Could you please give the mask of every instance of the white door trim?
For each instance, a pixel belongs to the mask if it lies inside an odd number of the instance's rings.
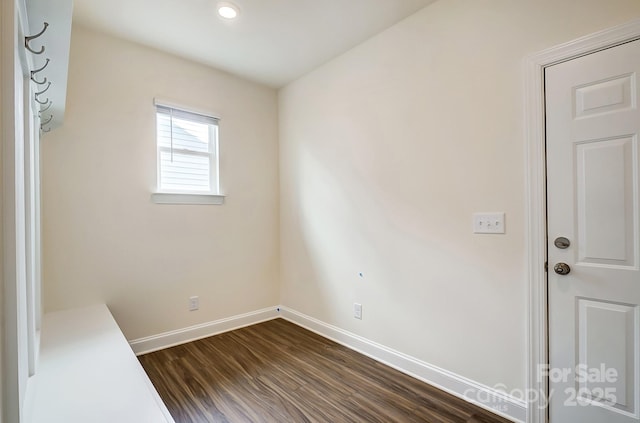
[[[544,72],[546,67],[640,38],[640,18],[628,23],[592,34],[529,56],[524,60],[525,72],[525,129],[527,173],[527,208],[526,212],[529,291],[528,330],[528,373],[529,403],[527,409],[527,423],[547,423],[546,401],[547,393],[546,381],[539,378],[539,366],[548,364],[547,301],[547,284],[545,265],[547,259],[545,145]]]

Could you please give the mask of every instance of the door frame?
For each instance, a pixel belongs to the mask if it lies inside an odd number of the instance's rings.
[[[546,380],[539,378],[539,365],[548,365],[548,300],[546,263],[547,259],[546,161],[545,152],[545,113],[544,72],[547,67],[628,42],[640,39],[640,18],[625,24],[601,31],[545,50],[527,57],[524,61],[525,83],[525,126],[527,177],[526,185],[527,261],[529,304],[528,302],[527,367],[527,423],[546,423],[548,419],[548,408],[544,406],[548,392]]]

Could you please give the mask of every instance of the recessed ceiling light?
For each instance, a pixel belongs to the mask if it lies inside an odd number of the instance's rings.
[[[231,3],[227,2],[219,2],[217,6],[217,11],[219,16],[225,19],[230,19],[228,20],[234,19],[238,16],[239,10],[237,6]]]

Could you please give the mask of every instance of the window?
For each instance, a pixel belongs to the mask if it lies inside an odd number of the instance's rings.
[[[219,197],[218,168],[218,119],[207,115],[191,112],[156,103],[157,149],[157,193],[152,197],[156,203],[201,203],[212,204],[205,196],[214,196]]]

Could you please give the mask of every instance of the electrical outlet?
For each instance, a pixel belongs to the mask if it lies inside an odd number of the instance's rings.
[[[189,298],[189,311],[195,311],[199,309],[199,297],[197,296],[193,296]]]
[[[354,303],[354,318],[362,320],[362,305],[358,303]]]

